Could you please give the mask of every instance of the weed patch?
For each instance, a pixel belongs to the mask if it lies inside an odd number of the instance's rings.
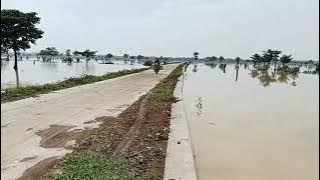
[[[120,160],[108,155],[103,154],[89,151],[84,151],[80,152],[76,152],[66,155],[65,159],[61,163],[62,167],[62,171],[51,174],[51,179],[55,180],[78,179],[85,179],[106,180],[121,180],[134,179],[130,175],[129,171],[130,167],[130,163],[124,160]]]

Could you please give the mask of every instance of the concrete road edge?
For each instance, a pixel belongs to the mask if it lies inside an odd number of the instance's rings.
[[[172,105],[171,120],[170,131],[167,149],[166,158],[164,177],[164,180],[197,180],[196,169],[192,148],[191,141],[191,137],[189,132],[188,123],[183,110],[183,97],[182,93],[183,83],[183,77],[180,77],[175,89],[174,92],[175,97],[179,99],[180,101]]]

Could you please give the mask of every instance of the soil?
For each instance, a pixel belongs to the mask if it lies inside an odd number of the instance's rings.
[[[58,161],[58,157],[50,157],[52,158],[48,158],[40,162],[34,166],[26,170],[23,174],[19,179],[20,180],[29,180],[42,179],[46,179],[44,177],[48,170],[54,167],[54,166]]]
[[[134,163],[131,173],[138,177],[150,177],[163,178],[167,145],[169,131],[171,111],[171,105],[174,100],[168,102],[160,101],[154,101],[149,97],[149,93],[142,97],[123,112],[116,118],[107,116],[99,117],[92,121],[88,121],[87,124],[98,122],[103,122],[98,128],[90,129],[86,129],[82,131],[67,131],[74,127],[66,126],[53,125],[48,129],[37,132],[37,135],[42,136],[41,146],[47,148],[53,148],[62,147],[69,148],[75,151],[89,150],[115,156],[121,159],[126,159]],[[57,158],[50,158],[25,171],[23,178],[46,179],[50,168],[52,172],[60,168],[60,163],[57,163]],[[158,84],[155,88],[160,87],[174,89],[177,82],[177,76],[169,76]],[[66,147],[69,141],[76,141],[76,146]]]

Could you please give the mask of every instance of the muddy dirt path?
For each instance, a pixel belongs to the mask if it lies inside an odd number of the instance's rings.
[[[2,142],[1,147],[1,179],[14,179],[22,176],[25,171],[30,172],[30,168],[40,163],[47,162],[49,164],[70,151],[71,149],[84,147],[90,148],[93,144],[97,144],[94,147],[102,151],[108,151],[118,148],[117,152],[127,152],[138,140],[135,138],[125,140],[131,143],[122,143],[123,145],[114,142],[121,142],[123,139],[123,134],[129,130],[135,122],[122,124],[116,121],[116,117],[146,93],[170,73],[177,65],[170,64],[165,66],[163,71],[156,75],[150,70],[105,81],[63,90],[39,96],[41,97],[24,99],[19,101],[1,104],[1,138]],[[87,136],[93,133],[90,129],[100,125],[103,127],[105,122],[111,123],[112,121],[114,126],[108,127],[121,132],[110,135],[113,140],[109,140],[110,147],[106,147],[105,142],[100,148],[99,143],[93,143],[102,138],[102,136]],[[79,147],[75,144],[76,140],[84,140],[88,140],[83,142]],[[132,134],[141,134],[132,130]],[[138,125],[138,129],[145,126]],[[134,118],[135,114],[129,115]],[[129,152],[137,153],[135,150]]]

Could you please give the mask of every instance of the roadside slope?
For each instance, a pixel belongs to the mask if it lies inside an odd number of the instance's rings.
[[[20,177],[25,170],[41,162],[50,165],[54,159],[53,157],[60,157],[69,152],[65,146],[71,146],[75,143],[70,139],[66,139],[60,138],[56,141],[47,141],[51,138],[64,133],[74,132],[80,132],[84,129],[89,128],[96,127],[102,122],[87,123],[98,117],[106,116],[117,117],[119,114],[145,94],[170,73],[170,72],[179,65],[176,64],[165,65],[163,70],[157,75],[151,70],[149,70],[113,79],[67,89],[57,91],[34,98],[29,98],[13,102],[5,103],[1,104],[1,163],[2,169],[1,174],[1,178],[6,179],[14,179]]]

